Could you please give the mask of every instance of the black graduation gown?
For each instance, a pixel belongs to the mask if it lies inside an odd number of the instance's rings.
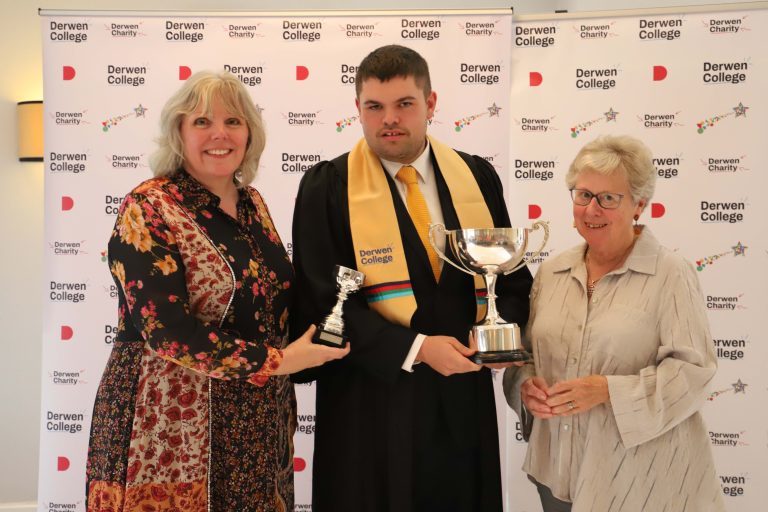
[[[393,198],[417,306],[409,327],[393,324],[368,307],[362,293],[356,293],[346,301],[344,311],[345,330],[351,341],[351,353],[345,358],[293,376],[296,382],[316,381],[316,425],[313,470],[313,508],[314,512],[421,511],[491,512],[502,510],[497,422],[490,370],[443,377],[425,364],[416,364],[412,373],[400,369],[417,334],[453,336],[466,345],[476,309],[473,278],[444,263],[439,284],[434,281],[425,250],[391,177],[387,176]],[[319,324],[335,303],[336,291],[333,269],[336,264],[357,268],[350,231],[347,195],[347,154],[315,165],[303,177],[296,200],[293,224],[293,257],[296,273],[295,307],[290,318],[294,338],[312,323]],[[503,318],[524,327],[528,317],[528,297],[533,277],[525,267],[497,281],[497,305]],[[496,226],[510,226],[499,176],[485,159],[460,153],[474,174]],[[447,186],[432,155],[446,229],[460,228]]]

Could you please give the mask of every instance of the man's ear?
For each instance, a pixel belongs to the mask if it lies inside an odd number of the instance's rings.
[[[427,119],[431,119],[433,117],[436,106],[437,96],[434,90],[426,97],[427,111]]]

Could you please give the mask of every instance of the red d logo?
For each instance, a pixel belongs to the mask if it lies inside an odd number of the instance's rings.
[[[538,219],[541,215],[542,211],[540,206],[535,204],[529,204],[528,207],[528,218],[531,219]]]
[[[309,75],[309,71],[307,67],[299,65],[297,65],[296,68],[296,80],[301,81],[307,79]]]
[[[74,201],[71,197],[67,196],[62,196],[61,201],[61,207],[62,211],[67,211],[71,210],[74,206]]]
[[[664,66],[656,65],[654,66],[653,67],[653,80],[656,81],[660,81],[664,80],[667,76],[667,70]]]
[[[71,80],[75,78],[76,74],[75,68],[74,68],[70,66],[63,66],[62,69],[62,74],[63,80],[67,81]]]
[[[57,470],[61,472],[62,471],[64,471],[68,470],[70,466],[70,462],[68,458],[61,456],[60,455],[57,459]]]
[[[529,73],[529,84],[531,87],[535,87],[540,85],[543,81],[543,77],[540,72],[533,71]]]
[[[179,78],[179,80],[186,80],[190,77],[192,73],[191,69],[187,66],[179,66],[178,72]]]
[[[666,210],[663,204],[661,203],[652,203],[651,206],[651,217],[654,218],[659,218],[665,215]]]
[[[69,341],[73,336],[73,330],[70,326],[64,325],[62,325],[60,331],[60,336],[62,341]]]

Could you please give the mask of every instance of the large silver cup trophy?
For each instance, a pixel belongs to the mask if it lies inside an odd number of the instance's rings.
[[[337,264],[334,271],[338,290],[337,295],[337,301],[331,312],[323,321],[315,332],[312,339],[313,343],[324,345],[336,348],[345,348],[348,340],[344,333],[343,310],[343,303],[347,299],[349,294],[358,290],[362,285],[364,281],[364,273]]]
[[[487,310],[485,318],[473,326],[472,331],[478,350],[471,358],[477,364],[527,361],[531,359],[530,354],[523,348],[519,326],[514,323],[509,323],[500,316],[496,306],[495,286],[498,276],[512,273],[540,255],[549,238],[549,227],[546,222],[538,221],[529,228],[499,228],[446,230],[443,224],[434,224],[430,226],[429,234],[430,242],[442,259],[461,271],[471,275],[484,275],[487,292]],[[543,228],[543,240],[541,246],[526,259],[529,232]],[[460,266],[444,255],[435,242],[437,236],[445,236],[446,245],[451,251]]]

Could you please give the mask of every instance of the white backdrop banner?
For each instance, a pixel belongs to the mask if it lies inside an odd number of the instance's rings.
[[[291,216],[297,185],[303,173],[315,163],[348,150],[361,135],[353,100],[355,67],[371,49],[393,42],[413,47],[428,59],[439,104],[430,131],[454,147],[488,158],[507,185],[508,205],[513,224],[527,226],[535,219],[550,220],[552,235],[544,259],[581,241],[571,226],[571,204],[563,178],[578,148],[601,133],[627,133],[643,139],[653,150],[659,178],[655,198],[642,217],[662,242],[695,263],[704,291],[720,366],[704,411],[726,502],[732,511],[759,512],[768,500],[768,412],[768,353],[758,329],[758,315],[768,308],[766,204],[761,195],[768,183],[761,171],[768,163],[766,92],[768,88],[767,10],[713,10],[548,18],[513,20],[509,13],[490,12],[231,15],[179,15],[50,13],[43,18],[46,129],[44,343],[39,510],[84,510],[84,471],[92,402],[116,327],[116,291],[104,260],[107,240],[124,193],[150,174],[148,163],[163,103],[193,71],[229,69],[248,86],[265,119],[269,141],[255,186],[264,194],[289,253]],[[516,417],[498,394],[506,511],[531,512],[541,509],[535,491],[520,470],[525,449]],[[311,455],[314,426],[313,388],[299,385],[299,430],[296,435],[296,510],[311,510]]]
[[[510,161],[507,189],[513,225],[540,219],[551,221],[552,234],[546,257],[553,256],[582,241],[572,226],[571,202],[564,179],[570,163],[580,147],[600,134],[629,134],[644,140],[652,149],[658,174],[656,193],[641,219],[664,244],[695,264],[704,293],[719,364],[704,412],[727,507],[734,512],[764,511],[768,500],[768,416],[765,405],[768,401],[768,353],[758,320],[768,309],[766,202],[762,196],[768,188],[765,170],[768,163],[766,92],[768,88],[768,56],[764,50],[768,24],[767,10],[695,10],[675,12],[670,8],[664,12],[595,17],[524,18],[513,22]],[[518,468],[525,451],[524,443],[511,439],[506,467]],[[509,471],[507,481],[514,490],[526,484],[519,471]],[[512,502],[512,512],[539,510],[539,506]]]
[[[448,12],[253,14],[44,13],[41,24],[44,41],[45,153],[45,249],[42,419],[38,500],[40,511],[84,510],[85,464],[93,401],[116,328],[116,289],[105,262],[107,241],[124,194],[149,175],[148,158],[153,150],[160,111],[167,98],[196,70],[230,70],[245,84],[262,111],[267,129],[267,145],[255,186],[263,193],[289,253],[293,204],[299,179],[314,164],[349,150],[362,135],[354,103],[356,66],[367,53],[384,44],[403,44],[418,50],[430,64],[433,87],[438,93],[437,111],[429,131],[450,145],[487,158],[506,180],[509,155],[511,11]],[[314,430],[314,388],[298,386],[299,420],[296,436],[296,510],[311,510],[312,437]]]

